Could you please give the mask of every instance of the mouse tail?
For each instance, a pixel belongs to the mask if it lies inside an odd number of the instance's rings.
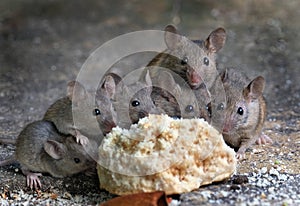
[[[3,144],[11,144],[15,145],[16,143],[16,139],[4,138],[0,138],[0,143]]]
[[[12,155],[12,156],[4,160],[1,160],[0,162],[0,166],[7,166],[8,165],[17,163],[17,160],[16,160],[14,155]]]

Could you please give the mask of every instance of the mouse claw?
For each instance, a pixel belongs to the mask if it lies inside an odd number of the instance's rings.
[[[76,142],[82,145],[87,145],[89,141],[89,139],[85,136],[81,134],[77,129],[76,132]]]
[[[261,145],[262,144],[273,143],[272,139],[268,136],[262,133],[256,141],[256,144]]]
[[[246,157],[245,153],[239,153],[239,151],[236,155],[236,158],[241,161],[242,160],[246,159]]]
[[[40,175],[41,176],[43,175],[40,173],[28,173],[27,176],[27,186],[29,186],[32,190],[33,188],[37,189],[39,186],[41,189],[41,183],[39,179]]]

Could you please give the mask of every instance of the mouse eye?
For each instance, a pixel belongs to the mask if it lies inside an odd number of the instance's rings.
[[[187,107],[186,105],[185,111],[189,113],[193,111],[194,109],[192,105],[188,105]]]
[[[183,57],[182,61],[181,59],[181,64],[184,65],[186,65],[188,62],[188,57],[184,56],[186,57]]]
[[[221,103],[217,106],[217,110],[224,110],[224,105],[225,104]]]
[[[74,161],[76,164],[80,163],[80,159],[78,158],[74,158]]]
[[[203,62],[207,67],[209,64],[209,59],[206,57],[204,57]]]
[[[243,115],[244,112],[242,107],[239,107],[237,111],[237,112],[239,115]]]
[[[93,115],[98,116],[96,115],[101,115],[101,111],[98,109],[94,109],[93,114]]]
[[[206,106],[206,110],[208,111],[209,115],[210,118],[212,113],[211,103],[208,103]]]
[[[134,107],[136,107],[140,105],[140,102],[137,100],[133,100],[135,101],[132,101],[131,105]]]

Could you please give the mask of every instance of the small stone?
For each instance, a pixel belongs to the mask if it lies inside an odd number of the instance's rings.
[[[231,185],[230,190],[240,190],[240,186],[236,185]]]
[[[272,167],[269,172],[270,175],[273,175],[278,177],[279,175],[278,169],[277,171],[276,169]]]
[[[262,167],[260,171],[261,174],[263,174],[267,173],[267,167]]]
[[[236,175],[238,176],[234,176],[233,180],[233,184],[242,184],[250,182],[249,181],[247,176],[243,175]]]

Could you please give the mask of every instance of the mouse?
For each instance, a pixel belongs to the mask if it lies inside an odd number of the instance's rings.
[[[132,124],[136,124],[140,119],[146,117],[150,114],[160,114],[161,112],[154,104],[151,98],[152,88],[152,81],[148,71],[145,76],[137,81],[129,84],[125,84],[123,80],[118,83],[116,92],[114,96],[113,105],[116,111],[118,121],[117,125],[123,128],[129,128]]]
[[[164,38],[167,48],[167,49],[162,52],[158,54],[151,60],[147,66],[149,68],[153,67],[166,68],[179,75],[187,82],[192,89],[197,89],[205,86],[209,90],[213,84],[215,79],[218,74],[216,67],[216,55],[219,50],[223,48],[226,40],[226,32],[224,28],[218,28],[211,32],[208,37],[204,40],[190,40],[187,38],[178,34],[176,27],[172,25],[167,25],[165,28],[165,33]],[[150,69],[150,74],[152,79],[158,77],[158,74]]]
[[[226,102],[220,104],[218,108],[220,111],[221,109],[224,116],[224,120],[222,132],[225,142],[236,150],[238,159],[243,159],[247,148],[254,143],[262,143],[273,142],[270,138],[262,132],[264,123],[266,118],[267,110],[265,99],[263,95],[263,91],[265,86],[265,79],[261,76],[254,77],[251,81],[245,74],[234,68],[228,68],[223,71],[220,74],[226,96]]]
[[[67,93],[66,97],[61,98],[56,101],[49,107],[44,115],[43,119],[54,123],[60,133],[69,134],[75,137],[80,144],[87,145],[90,138],[95,140],[102,139],[104,135],[111,131],[112,128],[116,126],[116,114],[112,105],[111,98],[114,93],[115,83],[113,78],[106,77],[96,92],[93,99],[93,92],[87,91],[83,85],[77,81],[70,81],[67,86]]]
[[[27,184],[31,189],[34,188],[43,187],[39,178],[43,173],[47,173],[54,177],[61,178],[69,176],[95,168],[95,162],[88,154],[86,148],[79,144],[77,144],[73,136],[60,134],[53,123],[45,120],[39,120],[29,124],[21,131],[16,140],[11,140],[6,142],[10,144],[15,144],[16,148],[14,155],[6,160],[0,162],[0,167],[17,161],[20,164],[22,173],[26,176]],[[6,143],[3,139],[2,139],[1,143]]]
[[[155,105],[163,111],[163,113],[168,115],[174,118],[185,118],[189,119],[194,118],[203,118],[207,121],[209,117],[208,110],[207,110],[202,97],[207,92],[203,90],[192,90],[186,82],[182,80],[179,76],[175,74],[171,74],[171,72],[167,70],[164,71],[159,71],[159,75],[156,82],[152,92],[151,97]],[[196,94],[200,97],[197,100]]]

